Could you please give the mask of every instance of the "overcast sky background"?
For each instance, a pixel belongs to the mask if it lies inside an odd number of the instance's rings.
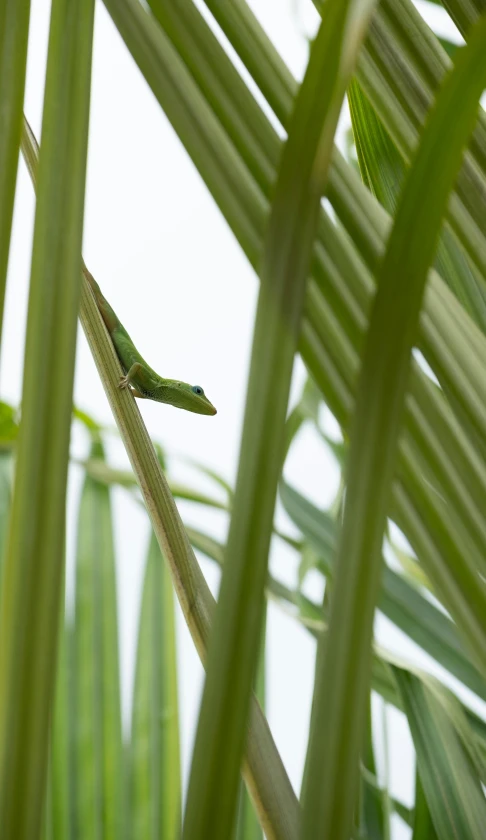
[[[201,417],[147,401],[138,404],[153,439],[160,441],[172,456],[182,455],[201,461],[234,483],[236,472],[258,281],[193,165],[124,46],[102,4],[97,3],[84,241],[84,259],[144,357],[162,375],[202,385],[219,412],[216,417]],[[267,717],[294,786],[299,789],[305,754],[314,665],[314,643],[292,618],[270,603],[267,637]],[[21,162],[19,172],[1,362],[2,398],[18,405],[21,396],[22,366],[34,206],[31,183]],[[128,723],[141,583],[149,532],[146,514],[121,490],[114,490],[124,722]],[[303,77],[308,52],[306,36],[314,33],[318,18],[310,0],[253,0],[250,4],[297,78]],[[333,461],[311,429],[303,428],[286,464],[286,478],[320,506],[331,503],[339,475]],[[178,634],[183,774],[187,778],[202,683],[202,670],[180,612]],[[49,0],[33,0],[25,110],[38,138],[40,131],[50,5]],[[74,402],[104,424],[112,424],[111,413],[81,328],[78,339]],[[413,754],[405,719],[389,709],[391,751],[390,778],[392,793],[408,804],[413,800]],[[81,473],[73,466],[70,475],[68,561],[68,587],[71,592],[76,520]],[[377,636],[390,648],[425,664],[426,658],[382,617],[377,620]],[[290,587],[296,585],[296,558],[280,544],[272,548],[271,570]],[[185,519],[221,538],[225,533],[225,522],[218,514],[179,505]],[[443,9],[420,2],[425,18],[449,34],[453,28]],[[209,488],[189,467],[174,457],[172,475]],[[72,453],[85,458],[88,443],[83,430],[74,429]],[[128,464],[122,445],[113,437],[109,444],[110,457],[119,467]],[[201,558],[202,569],[213,591],[217,592],[218,575],[213,565]],[[304,380],[303,364],[296,362],[291,399],[297,397]],[[319,578],[310,576],[306,586],[316,599],[321,595]],[[397,819],[394,823],[394,840],[405,840],[410,834]],[[350,120],[345,112],[340,124],[339,142]],[[280,510],[279,521],[290,533],[293,527]],[[378,700],[373,709],[378,716],[381,704]]]

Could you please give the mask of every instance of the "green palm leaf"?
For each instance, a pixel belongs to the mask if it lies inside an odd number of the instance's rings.
[[[39,834],[46,781],[50,711],[54,690],[58,631],[63,576],[65,497],[74,370],[77,313],[80,287],[80,252],[82,237],[88,125],[94,0],[55,0],[52,6],[43,124],[43,146],[40,163],[38,201],[36,209],[22,402],[22,424],[20,433],[11,520],[3,581],[0,620],[0,817],[4,840],[34,840]]]

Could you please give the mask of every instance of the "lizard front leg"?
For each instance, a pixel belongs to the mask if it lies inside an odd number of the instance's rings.
[[[142,370],[142,365],[136,361],[134,364],[132,364],[127,374],[121,377],[118,386],[121,390],[129,388],[133,383]],[[136,396],[142,396],[138,390],[133,394]]]

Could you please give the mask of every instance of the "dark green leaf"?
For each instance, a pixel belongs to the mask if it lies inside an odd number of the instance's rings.
[[[435,831],[426,798],[424,792],[420,776],[419,770],[417,767],[415,779],[415,810],[413,826],[413,833],[412,840],[437,840],[437,835]]]
[[[24,90],[30,5],[30,0],[13,0],[13,2],[3,2],[0,7],[0,192],[0,338],[2,328],[7,270],[18,161],[22,122],[22,111]]]

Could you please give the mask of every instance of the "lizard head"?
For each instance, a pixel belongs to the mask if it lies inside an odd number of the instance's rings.
[[[163,384],[154,393],[152,399],[170,404],[178,408],[200,414],[213,416],[217,413],[216,409],[208,399],[204,393],[202,387],[197,385],[191,386],[190,384],[174,380],[164,380]]]

